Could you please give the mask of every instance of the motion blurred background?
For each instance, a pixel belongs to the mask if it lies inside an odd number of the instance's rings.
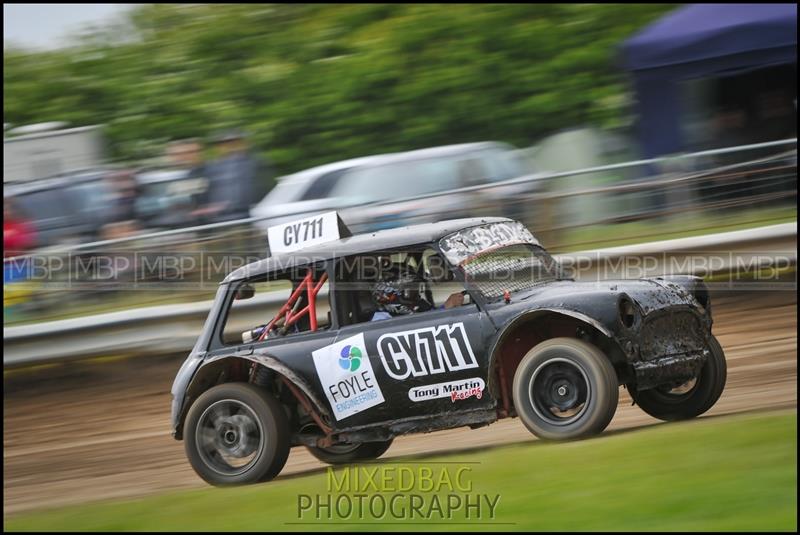
[[[133,292],[129,281],[158,282],[164,277],[137,272],[138,257],[116,265],[110,278],[92,254],[195,254],[215,251],[264,256],[264,229],[275,223],[336,208],[356,232],[468,215],[504,215],[524,220],[553,252],[571,251],[794,221],[796,212],[796,7],[785,5],[694,6],[658,5],[205,5],[97,5],[92,24],[46,41],[37,22],[72,13],[70,6],[6,6],[4,58],[4,258],[34,251],[65,255],[57,268],[31,276],[31,264],[5,263],[5,283],[27,278],[33,292],[4,307],[4,324],[61,319],[134,306],[208,299],[214,284],[173,286],[166,293],[142,284]],[[81,259],[80,294],[70,295],[64,276]],[[153,236],[156,232],[223,223],[217,227]],[[218,271],[202,279],[214,283],[226,274]],[[90,5],[72,15],[91,16]],[[591,173],[581,170],[623,163]],[[236,224],[251,215],[259,221]]]
[[[553,254],[588,254],[593,258],[677,251],[728,260],[701,272],[721,300],[725,353],[741,359],[755,351],[735,335],[745,325],[763,335],[760,361],[729,361],[735,391],[719,411],[796,406],[797,8],[795,4],[458,5],[186,4],[4,5],[4,449],[4,513],[198,484],[168,436],[168,383],[199,332],[216,285],[232,268],[267,255],[267,226],[336,209],[354,233],[465,216],[502,215],[522,220]],[[153,451],[171,451],[159,474],[135,474],[111,461],[109,439],[131,445],[130,464],[137,465]],[[119,408],[127,425],[111,424],[95,411],[100,402]],[[757,381],[735,362],[774,370]],[[32,436],[40,440],[38,453],[24,454]],[[48,418],[19,418],[48,408]],[[89,436],[91,456],[76,441]],[[704,237],[668,245],[653,242]],[[56,422],[83,422],[62,429]],[[91,484],[95,492],[72,493]],[[745,259],[737,269],[733,252]]]

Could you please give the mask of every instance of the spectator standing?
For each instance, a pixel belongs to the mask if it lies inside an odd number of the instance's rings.
[[[199,223],[205,223],[209,219],[213,219],[218,210],[214,205],[210,197],[210,192],[209,166],[204,159],[202,143],[197,139],[191,138],[172,142],[167,148],[167,164],[172,168],[189,170],[187,180],[202,182],[203,186],[196,188],[203,191],[193,195],[193,206],[189,215]]]
[[[135,209],[135,203],[138,196],[138,188],[133,170],[128,169],[122,169],[111,172],[108,177],[112,197],[114,214],[113,221],[105,225],[101,232],[102,239],[114,239],[126,237],[133,235],[140,230]]]
[[[208,165],[207,172],[210,181],[208,193],[209,207],[216,221],[235,220],[250,217],[250,206],[254,204],[266,193],[263,180],[273,180],[268,164],[251,153],[243,133],[237,130],[230,130],[217,135],[213,140],[218,157]]]
[[[204,165],[203,156],[202,152],[203,148],[200,142],[196,139],[187,139],[174,141],[169,144],[166,151],[167,162],[170,167],[184,169],[190,169],[199,176],[202,176]]]

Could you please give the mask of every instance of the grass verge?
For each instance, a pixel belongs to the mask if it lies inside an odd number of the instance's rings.
[[[91,504],[23,514],[5,519],[5,530],[186,530],[195,531],[218,530],[457,530],[461,531],[514,530],[643,530],[647,531],[774,530],[797,531],[797,464],[796,411],[706,418],[684,423],[656,425],[643,429],[612,433],[591,440],[558,444],[535,442],[423,459],[400,458],[333,472],[326,472],[287,478],[256,486],[176,492],[129,501]],[[367,502],[381,495],[387,505],[396,494],[395,513],[358,508],[357,495],[365,495]],[[357,504],[347,516],[344,509],[314,507],[328,500]],[[483,504],[480,510],[455,509],[453,496]],[[425,469],[439,489],[425,493]],[[308,496],[314,505],[300,515],[301,495]],[[335,490],[347,472],[351,483],[346,491]],[[412,494],[420,496],[422,507],[414,514]],[[500,495],[492,514],[484,499],[493,500]],[[441,514],[433,510],[434,500],[446,505]]]

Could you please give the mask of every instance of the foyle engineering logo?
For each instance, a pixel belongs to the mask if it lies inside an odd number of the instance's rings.
[[[363,332],[312,352],[315,367],[323,390],[330,404],[335,418],[341,420],[384,402],[384,398],[374,373]]]
[[[347,345],[341,349],[339,364],[342,369],[352,372],[355,372],[359,367],[361,363],[362,353],[360,349],[355,346]]]

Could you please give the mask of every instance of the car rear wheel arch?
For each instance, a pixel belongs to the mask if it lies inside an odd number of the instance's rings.
[[[489,364],[489,391],[498,400],[498,404],[502,407],[505,399],[509,409],[513,410],[513,400],[511,394],[511,388],[517,368],[529,350],[542,342],[556,338],[575,338],[594,345],[608,357],[620,378],[624,378],[628,368],[624,353],[609,331],[598,322],[587,317],[577,317],[571,312],[549,309],[543,309],[524,314],[511,321],[497,338],[491,349]]]
[[[315,411],[325,420],[330,420],[330,415],[325,407],[307,384],[289,368],[275,359],[270,357],[251,355],[246,357],[238,356],[229,356],[217,358],[204,363],[197,371],[186,389],[180,418],[176,430],[176,438],[181,438],[184,424],[189,410],[194,401],[206,391],[220,384],[235,382],[250,382],[252,365],[257,364],[256,373],[267,371],[274,375],[266,384],[256,385],[270,394],[287,406],[287,411],[298,402],[295,398],[288,400],[285,394],[282,399],[278,390],[278,383],[283,380],[289,382],[306,397]]]
[[[209,483],[220,486],[252,483],[271,480],[279,474],[286,462],[290,448],[290,433],[285,412],[281,403],[267,391],[250,383],[234,381],[219,384],[205,391],[189,409],[186,419],[186,436],[184,443],[186,454],[197,475]]]

